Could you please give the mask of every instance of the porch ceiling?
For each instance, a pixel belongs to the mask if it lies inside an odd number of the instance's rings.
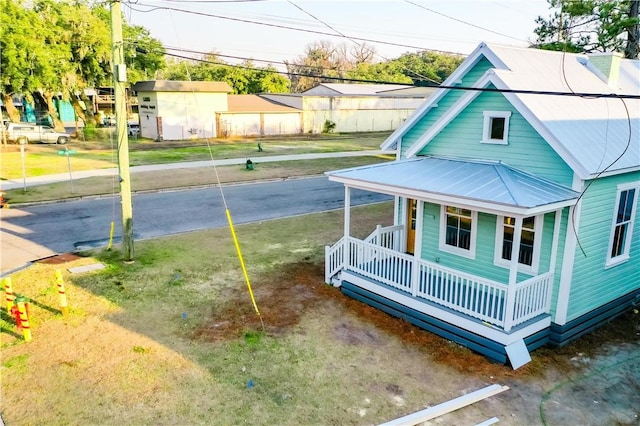
[[[448,204],[453,201],[472,206],[503,208],[522,214],[544,211],[575,204],[579,193],[543,178],[535,176],[498,162],[488,162],[432,157],[421,157],[411,159],[335,171],[327,172],[329,179],[351,186],[378,192],[385,192],[397,195],[404,195]]]

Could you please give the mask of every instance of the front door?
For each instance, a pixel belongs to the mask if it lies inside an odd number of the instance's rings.
[[[410,254],[414,254],[415,248],[415,237],[417,217],[417,203],[415,199],[407,199],[407,213],[406,222],[407,226],[406,235],[407,235],[406,242],[406,252]]]

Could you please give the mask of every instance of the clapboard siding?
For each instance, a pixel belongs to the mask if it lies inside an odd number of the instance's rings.
[[[524,118],[508,101],[502,94],[485,92],[481,94],[455,118],[421,150],[420,155],[436,155],[487,160],[499,160],[514,167],[551,180],[569,187],[572,185],[573,173],[569,167]],[[508,111],[512,113],[509,124],[508,145],[501,145],[481,143],[484,117],[483,111]]]
[[[437,106],[430,109],[424,117],[420,120],[402,137],[401,144],[401,156],[403,157],[405,152],[441,117],[446,111],[466,93],[462,90],[449,90],[442,98],[437,101]],[[493,68],[492,64],[483,57],[463,78],[460,86],[471,86],[489,69]]]
[[[509,269],[504,267],[494,265],[494,257],[497,219],[495,215],[483,213],[478,213],[478,221],[475,260],[439,250],[440,221],[441,211],[440,205],[425,202],[423,223],[421,258],[432,262],[436,262],[444,266],[507,284],[509,276]],[[535,238],[541,238],[541,251],[539,267],[539,274],[549,271],[555,215],[551,213],[544,216],[543,234]],[[517,278],[518,282],[529,278],[531,274],[519,273]]]
[[[640,277],[640,239],[639,209],[636,209],[632,243],[630,250],[630,259],[626,262],[609,268],[605,265],[609,248],[610,234],[616,208],[617,185],[640,181],[640,172],[597,179],[587,189],[582,199],[581,217],[579,231],[579,246],[576,251],[568,314],[568,321],[576,318],[600,306],[637,288]]]

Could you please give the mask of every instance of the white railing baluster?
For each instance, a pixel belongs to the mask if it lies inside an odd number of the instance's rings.
[[[518,283],[511,288],[503,284],[449,268],[385,247],[395,245],[402,230],[401,226],[376,229],[377,236],[370,238],[378,244],[365,242],[351,237],[342,239],[332,247],[325,248],[325,279],[329,279],[338,272],[345,268],[394,288],[418,299],[424,299],[501,327],[507,331],[514,327],[539,315],[549,312],[553,274],[549,272]]]

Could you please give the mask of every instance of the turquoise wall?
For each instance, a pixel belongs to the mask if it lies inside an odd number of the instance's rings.
[[[428,129],[432,125],[457,101],[467,92],[460,90],[449,90],[437,103],[437,107],[430,109],[424,117],[420,120],[402,137],[401,150],[401,158],[403,158],[406,151],[413,145],[415,141],[423,135]],[[461,86],[472,86],[488,69],[495,68],[487,59],[483,58],[463,77]]]
[[[637,204],[629,261],[607,268],[605,264],[609,250],[609,240],[616,207],[617,186],[629,182],[640,182],[640,172],[596,179],[583,194],[578,239],[584,254],[578,246],[576,250],[567,321],[569,321],[637,288],[640,282],[640,211]],[[636,190],[636,204],[640,195],[640,191]]]
[[[437,155],[486,160],[499,160],[511,166],[554,181],[571,188],[573,178],[573,173],[571,169],[515,108],[510,103],[501,93],[483,92],[454,119],[420,151],[420,155]],[[481,143],[484,118],[483,111],[508,111],[512,112],[509,123],[508,145]]]
[[[494,265],[494,259],[496,232],[496,215],[478,212],[478,219],[475,259],[471,259],[451,253],[439,250],[439,241],[441,208],[439,204],[424,202],[424,208],[422,242],[421,258],[433,262],[471,274],[503,283],[508,283],[509,273],[508,268]],[[555,213],[549,213],[544,216],[542,235],[536,235],[536,238],[541,238],[540,260],[538,270],[540,274],[549,271]],[[517,280],[522,281],[530,278],[531,274],[519,273]],[[567,209],[564,210],[561,231],[566,227]],[[563,238],[561,233],[559,248],[560,259],[562,254]]]

